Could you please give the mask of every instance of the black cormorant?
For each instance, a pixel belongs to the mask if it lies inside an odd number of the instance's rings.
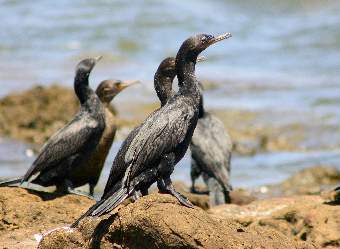
[[[115,96],[119,93],[124,89],[138,82],[136,81],[105,80],[97,86],[96,93],[104,106],[105,118],[105,128],[103,132],[97,145],[95,150],[87,160],[81,163],[85,165],[80,165],[74,168],[72,172],[71,171],[72,177],[77,178],[78,182],[79,181],[89,182],[89,192],[91,196],[93,196],[95,187],[98,181],[106,159],[112,145],[117,129],[117,119],[113,113],[111,102]]]
[[[195,180],[202,175],[203,179],[208,187],[210,199],[210,205],[213,206],[230,202],[229,191],[232,189],[229,183],[230,167],[230,162],[232,150],[232,144],[230,136],[226,131],[223,122],[213,115],[205,110],[203,104],[203,97],[202,97],[199,109],[199,119],[192,138],[190,146],[192,158],[191,170],[192,188],[192,192],[197,192],[195,188]],[[168,57],[161,62],[155,74],[154,81],[154,85],[157,94],[162,106],[166,104],[167,100],[175,94],[172,88],[173,79],[176,77],[175,58],[173,57]],[[201,90],[204,91],[202,86],[200,83]]]
[[[231,202],[230,199],[229,193],[232,189],[230,183],[230,163],[232,151],[232,142],[230,137],[226,130],[222,121],[209,112],[205,111],[202,97],[202,101],[200,105],[199,116],[199,120],[193,135],[190,146],[192,161],[191,166],[192,192],[196,192],[195,185],[195,181],[201,174],[204,181],[208,187],[209,193],[210,205],[213,206]]]
[[[174,189],[170,176],[179,160],[183,157],[190,143],[192,135],[197,123],[199,111],[200,96],[200,92],[195,74],[195,67],[197,56],[209,46],[217,42],[232,36],[228,33],[217,37],[204,34],[194,36],[186,40],[179,49],[176,59],[176,71],[179,83],[179,92],[169,99],[165,105],[152,113],[148,117],[144,122],[132,131],[123,143],[115,158],[105,190],[101,200],[94,205],[74,223],[70,227],[75,227],[81,219],[87,216],[99,216],[109,212],[116,207],[136,191],[140,191],[144,194],[152,183],[156,182],[160,192],[172,194],[184,205],[188,207],[192,207],[191,203]]]
[[[105,110],[98,96],[89,86],[89,75],[96,63],[101,57],[97,58],[91,58],[82,60],[77,66],[74,82],[74,90],[80,102],[80,110],[69,123],[54,134],[49,139],[44,145],[34,162],[24,176],[9,182],[2,182],[0,186],[6,186],[17,183],[31,182],[46,187],[56,185],[56,192],[69,193],[79,193],[73,189],[91,182],[91,178],[87,177],[79,177],[75,172],[83,171],[87,161],[95,150],[98,144],[105,127]]]

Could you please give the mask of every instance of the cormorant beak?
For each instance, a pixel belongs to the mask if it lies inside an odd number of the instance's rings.
[[[195,61],[198,62],[206,61],[208,59],[204,56],[198,56],[197,60]]]
[[[121,91],[126,88],[130,86],[134,85],[138,83],[140,83],[140,81],[138,80],[128,80],[124,81],[121,81],[123,82],[119,85],[119,89],[117,90]]]
[[[94,58],[96,62],[97,62],[103,58],[103,56],[98,56]]]
[[[226,33],[215,37],[208,41],[209,46],[220,41],[227,39],[231,37],[232,37],[231,33]]]

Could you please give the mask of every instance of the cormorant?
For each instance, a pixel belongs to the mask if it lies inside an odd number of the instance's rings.
[[[231,202],[229,194],[232,188],[229,182],[230,170],[230,163],[232,151],[232,142],[230,137],[226,130],[222,121],[212,114],[204,110],[203,99],[202,99],[199,111],[199,119],[191,141],[190,147],[192,160],[191,165],[192,192],[196,192],[195,185],[195,181],[201,174],[204,181],[208,187],[209,193],[210,205],[213,206]]]
[[[110,104],[114,97],[124,89],[138,82],[139,81],[131,81],[109,80],[104,80],[97,86],[96,93],[104,106],[105,128],[103,132],[97,145],[95,150],[87,160],[82,162],[83,165],[79,165],[72,170],[72,174],[75,179],[76,177],[79,182],[82,177],[83,181],[89,183],[89,194],[93,196],[95,187],[98,181],[106,159],[111,147],[116,133],[117,127],[117,121],[113,113],[112,108]]]
[[[205,111],[203,103],[203,98],[201,95],[201,100],[199,108],[199,119],[191,141],[190,147],[192,159],[191,170],[192,188],[192,192],[197,192],[195,188],[195,180],[201,175],[209,190],[210,204],[212,206],[218,205],[231,202],[230,201],[229,193],[231,189],[229,182],[230,168],[230,164],[232,149],[232,144],[230,136],[226,131],[223,122],[209,112]],[[154,81],[154,86],[158,97],[161,102],[161,106],[164,106],[169,98],[175,94],[172,88],[172,84],[176,74],[175,61],[175,57],[168,57],[161,62],[155,74]],[[199,86],[203,92],[203,88],[200,83]]]
[[[74,90],[80,102],[80,110],[70,122],[49,138],[42,148],[39,154],[29,169],[24,176],[8,182],[2,182],[0,186],[6,186],[18,183],[31,182],[46,187],[56,185],[56,192],[67,193],[73,193],[80,194],[74,188],[87,184],[91,184],[91,178],[87,177],[80,177],[75,173],[85,170],[87,162],[95,150],[98,144],[105,127],[105,110],[98,96],[89,86],[89,77],[90,73],[97,62],[101,57],[96,58],[90,58],[82,60],[77,66],[74,82]],[[38,174],[38,176],[32,177]]]
[[[230,33],[215,37],[211,35],[202,34],[191,37],[182,44],[176,56],[176,69],[179,85],[179,89],[178,93],[168,100],[166,104],[149,115],[146,120],[132,131],[123,143],[114,160],[110,175],[101,200],[94,205],[84,214],[70,226],[75,228],[81,219],[87,216],[99,216],[108,213],[136,191],[140,191],[145,194],[152,183],[156,182],[160,192],[168,193],[174,196],[184,205],[192,208],[192,204],[183,196],[174,189],[170,176],[174,169],[174,167],[183,157],[190,143],[192,135],[197,123],[199,110],[200,96],[200,92],[195,74],[195,67],[197,56],[204,50],[211,45],[219,41],[231,37]]]

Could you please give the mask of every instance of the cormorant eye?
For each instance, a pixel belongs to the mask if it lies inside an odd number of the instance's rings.
[[[214,38],[213,37],[212,35],[204,35],[201,40],[204,44],[205,43]]]

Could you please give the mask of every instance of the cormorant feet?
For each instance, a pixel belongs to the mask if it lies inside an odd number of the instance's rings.
[[[192,203],[186,197],[175,190],[173,186],[170,178],[166,178],[168,179],[160,179],[157,181],[157,185],[161,193],[167,193],[172,195],[177,198],[179,202],[183,205],[187,207],[192,208],[194,207]]]
[[[132,198],[133,202],[137,201],[141,196],[140,192],[139,194],[138,191],[134,191],[133,196],[132,194]]]
[[[203,190],[202,191],[198,190],[195,188],[191,187],[190,189],[190,193],[201,195],[209,195],[209,191]]]
[[[183,205],[187,207],[192,208],[194,207],[192,203],[187,199],[188,198],[178,192],[174,189],[171,189],[169,193],[177,198],[179,202]]]
[[[193,186],[190,188],[190,192],[193,193],[198,193],[198,192],[194,186]]]

